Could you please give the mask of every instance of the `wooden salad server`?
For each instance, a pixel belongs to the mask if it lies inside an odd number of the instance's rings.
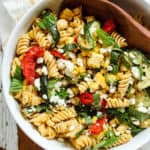
[[[109,18],[114,18],[117,25],[117,31],[125,37],[128,43],[130,49],[131,48],[136,48],[145,52],[146,53],[150,54],[150,31],[141,25],[131,16],[124,10],[117,5],[107,0],[64,0],[61,6],[63,7],[61,8],[69,7],[71,8],[76,7],[81,5],[83,9],[83,14],[86,15],[91,15],[95,16],[100,20],[104,21],[108,19]]]

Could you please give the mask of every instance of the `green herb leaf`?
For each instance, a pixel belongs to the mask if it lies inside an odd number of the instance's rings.
[[[41,22],[39,22],[39,25],[42,29],[47,30],[52,34],[53,39],[55,42],[56,45],[59,40],[60,36],[60,35],[57,29],[56,23],[57,19],[57,17],[52,13],[50,13],[47,17],[47,15],[43,18]]]
[[[57,95],[61,98],[65,100],[67,100],[69,96],[69,93],[65,90],[67,89],[61,88],[60,90],[56,92],[56,96]]]
[[[96,92],[93,96],[94,103],[94,107],[98,109],[102,108],[101,107],[100,102],[100,95],[97,93]]]
[[[11,81],[10,90],[10,92],[17,92],[22,90],[23,84],[22,86],[22,81],[19,80],[15,78],[14,77]]]
[[[149,87],[145,89],[149,97],[150,97],[150,87]]]
[[[17,66],[15,71],[14,78],[15,78],[22,81],[23,80],[23,76],[21,67]]]
[[[142,122],[150,118],[150,115],[149,115],[145,113],[140,112],[131,107],[128,109],[128,111],[129,115],[136,118],[137,119]]]
[[[143,129],[138,127],[132,124],[130,125],[131,129],[131,132],[133,136],[134,136],[143,130],[145,129]]]
[[[77,48],[76,44],[72,43],[70,43],[66,45],[61,49],[64,49],[66,51],[70,51],[76,48]]]
[[[118,137],[114,136],[112,136],[112,137],[97,144],[96,144],[92,150],[99,150],[101,148],[106,148],[114,143],[118,140]]]
[[[113,68],[111,72],[113,74],[114,74],[118,73],[119,69],[119,65],[118,64],[116,65],[112,64],[112,68]]]
[[[118,48],[118,45],[117,44],[112,37],[101,29],[99,29],[98,28],[97,33],[99,37],[103,42],[104,47],[113,46],[114,44],[114,47]]]
[[[79,138],[80,136],[84,131],[84,129],[81,129],[80,131],[76,133],[76,138]]]

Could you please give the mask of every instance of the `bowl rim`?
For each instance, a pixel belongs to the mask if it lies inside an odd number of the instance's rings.
[[[9,90],[9,86],[10,76],[8,76],[8,72],[10,72],[10,67],[8,62],[9,62],[7,58],[13,44],[14,49],[13,50],[15,54],[15,46],[18,38],[15,39],[16,42],[14,42],[14,37],[19,36],[18,33],[19,32],[20,32],[27,21],[31,16],[33,14],[37,14],[41,11],[38,11],[44,9],[44,6],[55,0],[44,0],[39,2],[29,9],[28,11],[21,19],[15,27],[12,32],[9,39],[6,47],[4,51],[4,55],[2,65],[2,77],[3,93],[5,101],[6,102],[10,112],[16,122],[24,133],[33,141],[38,145],[43,148],[46,149],[52,149],[48,146],[56,146],[56,149],[54,150],[57,150],[57,149],[58,142],[55,140],[48,141],[45,137],[43,137],[33,128],[31,124],[24,119],[21,113],[18,105],[15,99],[10,95]],[[126,144],[111,149],[120,150],[124,150],[126,147],[126,150],[135,149],[136,149],[148,142],[150,138],[150,128],[147,128],[136,136],[129,142]],[[71,148],[67,146],[58,149],[59,150],[70,150]],[[62,0],[57,0],[59,4],[57,5],[61,4]],[[16,108],[18,112],[16,115]],[[144,137],[142,141],[141,138],[141,137]],[[12,58],[14,57],[13,55]]]

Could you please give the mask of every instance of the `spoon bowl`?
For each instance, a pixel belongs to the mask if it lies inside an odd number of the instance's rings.
[[[136,48],[145,52],[145,53],[150,54],[150,31],[145,28],[140,24],[131,16],[124,10],[117,5],[107,0],[92,0],[94,1],[88,0],[75,0],[77,1],[71,0],[64,0],[62,4],[62,8],[69,7],[75,7],[81,5],[82,5],[83,11],[86,15],[91,15],[95,16],[99,19],[103,21],[104,21],[109,18],[114,18],[116,22],[117,26],[117,31],[123,35],[126,39],[130,48]]]

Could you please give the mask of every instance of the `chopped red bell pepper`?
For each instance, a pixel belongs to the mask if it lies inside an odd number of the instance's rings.
[[[84,92],[86,93],[82,93],[80,96],[80,102],[83,104],[88,105],[92,104],[93,100],[93,94],[89,92]]]
[[[25,54],[22,61],[23,74],[25,78],[29,83],[29,84],[33,84],[34,82],[34,80],[36,76],[35,70],[36,66],[36,60],[38,57],[42,57],[44,53],[44,49],[38,46],[34,46],[30,48]]]
[[[104,109],[106,107],[107,103],[108,102],[104,99],[102,99],[101,101],[101,105]]]
[[[74,39],[74,41],[77,45],[78,41],[78,36],[75,36]]]
[[[103,132],[103,125],[105,124],[106,120],[106,116],[105,116],[100,119],[98,119],[96,123],[91,125],[89,128],[90,133],[96,135],[100,133],[102,130]]]
[[[108,33],[112,33],[115,29],[116,27],[114,19],[110,18],[112,19],[108,19],[105,23],[104,21],[104,25],[102,27],[103,30]]]
[[[65,59],[65,57],[59,52],[55,50],[50,50],[50,53],[54,56],[61,59]]]

